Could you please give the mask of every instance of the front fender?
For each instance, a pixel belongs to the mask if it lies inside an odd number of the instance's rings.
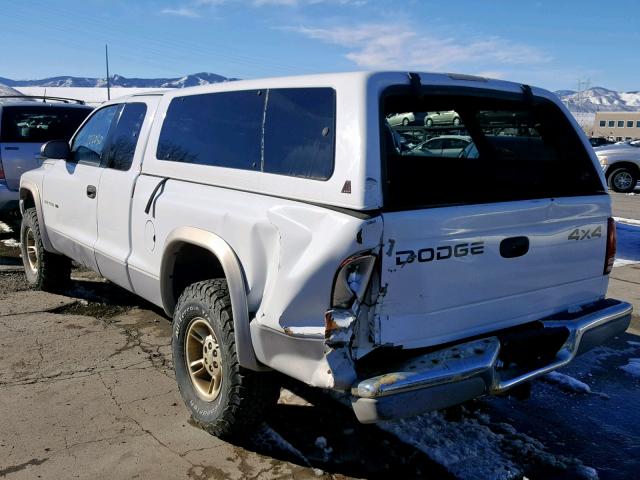
[[[247,369],[258,370],[264,369],[256,358],[250,335],[246,280],[235,252],[222,238],[210,232],[195,227],[180,227],[173,230],[167,237],[160,270],[161,295],[164,309],[171,317],[175,308],[176,300],[173,295],[171,273],[175,266],[176,253],[183,243],[195,245],[208,250],[217,257],[223,269],[227,281],[232,307],[234,327],[236,339],[236,348],[239,364]]]

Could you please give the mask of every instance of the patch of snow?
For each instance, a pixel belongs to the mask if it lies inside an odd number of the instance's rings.
[[[20,247],[20,243],[15,239],[11,238],[9,239],[3,240],[1,241],[5,246],[13,248],[18,248]]]
[[[598,480],[599,478],[597,471],[594,468],[587,466],[582,465],[578,467],[578,471],[585,479],[590,480]]]
[[[282,388],[280,394],[278,401],[279,404],[291,405],[304,406],[313,406],[308,401],[288,390],[289,389]]]
[[[11,233],[14,231],[8,225],[2,222],[0,222],[0,233]]]
[[[621,221],[616,222],[617,236],[617,241],[616,258],[614,264],[615,267],[640,263],[640,222],[636,223],[632,223],[637,221],[629,219],[625,219]]]
[[[616,222],[625,224],[632,225],[640,226],[640,220],[623,218],[621,217],[613,217]],[[636,195],[635,193],[631,193],[627,195]]]
[[[583,394],[591,393],[591,387],[585,383],[570,376],[557,372],[552,372],[543,377],[547,382],[558,385],[564,390],[577,393],[585,393]]]
[[[379,423],[380,428],[394,435],[404,442],[415,447],[443,466],[457,478],[461,480],[492,479],[497,480],[522,478],[528,466],[542,465],[573,472],[573,478],[597,479],[597,474],[594,469],[585,466],[577,459],[554,455],[546,451],[544,445],[535,439],[517,431],[512,425],[502,422],[494,424],[486,413],[468,412],[463,408],[463,417],[456,421],[447,420],[441,412],[432,412],[411,418]]]
[[[640,358],[630,358],[628,364],[623,366],[620,366],[619,368],[632,375],[635,377],[640,378]]]

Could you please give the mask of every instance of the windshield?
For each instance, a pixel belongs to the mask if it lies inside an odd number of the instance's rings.
[[[88,108],[77,108],[42,106],[5,106],[2,110],[0,141],[11,143],[42,143],[52,140],[69,140],[79,125],[92,110]]]
[[[573,128],[562,113],[553,103],[543,100],[527,102],[524,98],[509,100],[473,95],[417,95],[387,95],[383,101],[383,139],[386,162],[387,188],[385,202],[387,208],[397,209],[493,202],[602,193],[603,189],[590,157]]]

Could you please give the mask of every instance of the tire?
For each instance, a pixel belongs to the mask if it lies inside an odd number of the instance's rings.
[[[432,127],[433,123],[433,120],[429,118],[428,117],[425,121],[425,126],[429,128]]]
[[[405,117],[404,119],[403,117],[402,124],[404,126],[408,126],[410,122],[409,123],[409,119]]]
[[[460,119],[459,117],[455,117],[453,120],[453,125],[455,126],[459,126],[460,124]]]
[[[621,167],[613,170],[608,177],[608,185],[611,190],[621,193],[628,193],[633,192],[637,184],[637,174],[633,171],[625,167]]]
[[[224,438],[236,438],[251,432],[251,427],[261,422],[266,409],[276,404],[280,389],[272,374],[247,370],[239,365],[236,350],[232,311],[226,280],[216,279],[195,283],[186,288],[180,297],[175,310],[172,340],[172,349],[176,379],[182,397],[196,423],[211,434]]]
[[[42,239],[36,208],[29,208],[24,213],[20,229],[20,246],[27,283],[34,289],[52,292],[62,292],[70,285],[71,262],[69,258],[45,250],[42,243]]]

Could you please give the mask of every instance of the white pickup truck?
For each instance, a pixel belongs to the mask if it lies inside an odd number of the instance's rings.
[[[27,279],[35,288],[61,289],[69,279],[71,258],[164,309],[173,319],[173,355],[180,391],[195,419],[216,435],[234,435],[259,419],[262,409],[276,401],[279,386],[272,369],[316,387],[347,393],[360,422],[374,422],[446,407],[483,395],[502,393],[570,362],[576,355],[627,329],[631,305],[605,297],[615,252],[615,227],[602,173],[586,138],[553,93],[525,85],[462,75],[385,72],[307,76],[234,82],[112,100],[94,111],[69,142],[50,142],[43,147],[44,165],[21,176],[22,251]],[[461,122],[455,127],[472,140],[474,153],[440,158],[415,154],[398,143],[408,128],[394,130],[385,119],[408,110],[426,117],[432,112],[455,111]]]

